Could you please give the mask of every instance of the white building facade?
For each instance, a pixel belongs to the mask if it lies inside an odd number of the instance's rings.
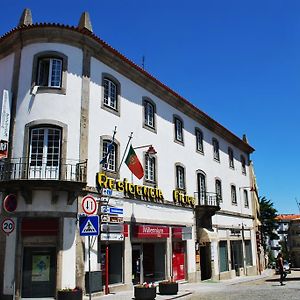
[[[1,234],[0,266],[3,270],[0,286],[3,298],[11,299],[54,297],[58,289],[79,286],[87,291],[86,276],[88,269],[88,240],[78,234],[78,214],[82,213],[81,201],[88,194],[100,200],[103,187],[114,190],[108,204],[123,209],[122,233],[108,241],[92,238],[91,269],[95,283],[90,287],[93,292],[99,292],[107,279],[111,290],[131,288],[132,284],[164,280],[172,277],[178,281],[195,281],[211,278],[231,278],[238,275],[256,274],[256,244],[250,173],[250,154],[254,151],[245,138],[240,139],[228,130],[104,42],[92,33],[88,15],[84,13],[77,27],[54,24],[32,24],[30,11],[26,10],[21,18],[20,25],[0,38],[0,91],[9,94],[11,102],[8,153],[0,160],[0,187],[2,206],[8,203],[8,196],[13,194],[18,204],[12,211],[2,208],[1,222],[11,218],[16,228],[8,235]],[[122,161],[131,133],[132,137],[130,141],[144,169],[144,177],[137,179]],[[106,250],[109,254],[109,279],[105,278]],[[99,163],[110,149],[106,165]],[[156,151],[150,155],[147,150],[151,145]]]

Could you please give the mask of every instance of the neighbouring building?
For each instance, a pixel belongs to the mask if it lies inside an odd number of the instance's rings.
[[[294,267],[299,268],[300,266],[300,216],[299,214],[296,218],[291,220],[289,226],[288,236],[289,238],[289,252],[290,262],[293,268]]]
[[[258,222],[257,190],[250,155],[254,151],[245,138],[239,138],[227,129],[103,41],[93,33],[88,14],[84,12],[77,26],[41,23],[33,24],[30,10],[26,9],[22,15],[18,26],[0,37],[0,106],[7,122],[0,122],[6,133],[1,142],[0,176],[1,222],[7,234],[0,234],[0,277],[1,299],[41,298],[46,297],[54,298],[58,289],[80,287],[87,291],[86,274],[89,269],[88,238],[79,235],[78,216],[83,213],[82,200],[88,195],[98,201],[99,207],[97,211],[101,216],[101,238],[93,237],[91,241],[90,262],[93,281],[92,291],[99,291],[107,280],[111,291],[131,288],[133,284],[146,281],[158,281],[172,277],[178,281],[197,281],[210,278],[221,279],[258,273],[256,238]],[[123,162],[128,143],[132,145],[144,169],[144,177],[137,179]],[[123,212],[115,216],[105,213],[110,206]],[[106,163],[101,164],[102,159],[107,158]]]

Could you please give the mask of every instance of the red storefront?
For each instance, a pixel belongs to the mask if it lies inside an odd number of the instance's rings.
[[[173,274],[175,280],[185,279],[186,268],[185,263],[185,255],[186,243],[182,239],[182,228],[180,227],[172,228],[171,233],[169,226],[141,224],[133,225],[132,254],[132,276],[134,284],[142,282],[150,282],[163,280],[167,278],[169,273]],[[166,265],[166,257],[170,257],[167,252],[167,240],[170,236],[172,233],[172,268],[171,272],[167,272]]]

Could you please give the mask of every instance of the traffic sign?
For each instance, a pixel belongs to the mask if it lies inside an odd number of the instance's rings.
[[[15,211],[17,207],[17,198],[15,194],[10,194],[6,196],[3,202],[3,207],[5,211],[11,213]]]
[[[123,224],[102,224],[101,227],[101,232],[108,232],[113,233],[111,232],[118,233],[123,233],[124,229],[124,228]]]
[[[82,200],[82,208],[85,214],[90,215],[92,215],[96,213],[97,211],[97,203],[95,199],[90,195],[86,195]]]
[[[102,195],[105,196],[111,196],[112,194],[112,190],[110,189],[104,188],[102,191]]]
[[[101,212],[104,213],[108,214],[121,215],[123,214],[123,208],[114,207],[108,206],[101,206]]]
[[[101,233],[100,238],[103,241],[123,241],[124,239],[124,234],[122,233]]]
[[[98,236],[99,234],[99,216],[95,215],[97,216],[80,216],[79,218],[79,222],[80,236]]]
[[[3,220],[1,226],[2,231],[8,235],[15,229],[15,224],[13,220],[9,218],[7,218]]]

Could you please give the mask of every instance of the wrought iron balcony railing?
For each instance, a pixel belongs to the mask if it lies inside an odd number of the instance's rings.
[[[197,205],[200,206],[219,207],[220,201],[221,200],[219,196],[216,193],[206,192],[201,193],[195,192],[194,195]]]
[[[87,161],[83,161],[69,160],[62,159],[55,161],[51,160],[51,164],[45,160],[35,161],[35,164],[29,162],[29,160],[26,156],[21,158],[13,158],[9,160],[0,160],[0,181],[21,180],[57,180],[66,181],[81,182],[86,183]]]

